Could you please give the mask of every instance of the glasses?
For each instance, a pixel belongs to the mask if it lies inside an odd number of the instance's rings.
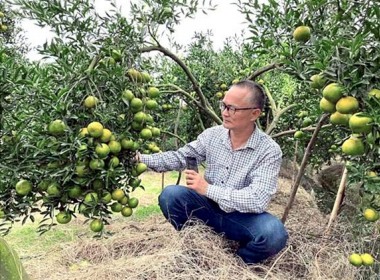
[[[220,108],[222,112],[226,109],[227,109],[227,113],[228,112],[232,115],[234,115],[236,111],[247,110],[256,109],[260,109],[256,107],[238,108],[235,107],[230,105],[226,105],[223,101],[220,101],[219,104],[219,108]]]

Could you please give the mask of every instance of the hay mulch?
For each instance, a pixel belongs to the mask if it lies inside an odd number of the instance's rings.
[[[73,280],[154,279],[170,280],[175,279],[235,280],[276,279],[280,280],[301,279],[332,279],[357,280],[361,279],[356,273],[356,269],[349,265],[346,257],[353,251],[349,241],[349,229],[344,226],[342,222],[338,222],[328,237],[324,235],[328,218],[317,209],[315,201],[306,191],[300,188],[286,224],[290,236],[287,247],[277,255],[263,263],[252,265],[246,265],[234,254],[237,244],[214,233],[207,227],[199,223],[180,232],[175,231],[161,216],[154,215],[143,222],[119,220],[114,221],[111,226],[114,233],[112,237],[105,239],[80,238],[78,241],[61,244],[58,250],[42,257],[25,263],[25,267],[33,279]],[[279,190],[268,211],[279,217],[282,215],[292,186],[288,180],[281,179]],[[83,226],[85,232],[88,226]]]

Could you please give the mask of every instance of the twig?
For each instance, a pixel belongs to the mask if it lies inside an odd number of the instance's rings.
[[[252,81],[259,76],[264,73],[273,69],[279,69],[279,67],[283,64],[279,63],[274,63],[261,68],[252,74],[248,77],[248,80],[252,80]]]
[[[331,226],[333,222],[337,216],[341,203],[344,193],[346,185],[347,178],[348,176],[348,172],[347,168],[344,168],[342,176],[339,187],[334,205],[330,217],[325,234],[329,234],[330,232]]]
[[[181,59],[180,59],[173,53],[169,50],[161,46],[149,46],[151,47],[147,47],[140,49],[141,53],[149,52],[154,51],[158,51],[169,57],[177,63],[183,70],[186,74],[193,86],[194,91],[196,92],[199,98],[202,105],[202,106],[206,107],[207,104],[206,99],[197,81],[193,75],[190,71],[190,70],[184,63]]]
[[[304,173],[304,169],[305,169],[312,150],[317,139],[318,134],[322,126],[322,125],[327,119],[329,115],[327,114],[323,114],[325,115],[322,115],[315,129],[312,137],[309,142],[304,155],[300,168],[297,175],[296,180],[292,189],[291,195],[289,199],[288,203],[286,207],[282,218],[282,222],[285,223],[286,219],[293,204],[299,185]]]
[[[272,270],[275,266],[277,263],[290,248],[290,246],[288,246],[286,250],[283,252],[281,254],[275,261],[269,269],[266,274],[264,278],[264,280],[267,279],[267,278]]]
[[[298,130],[294,129],[292,130],[290,130],[284,131],[270,136],[273,138],[279,137],[291,134],[293,134]],[[302,131],[316,131],[314,130],[318,127],[307,127],[305,128],[304,128],[298,129]],[[321,127],[321,129],[329,128],[333,126],[330,124],[326,124]]]

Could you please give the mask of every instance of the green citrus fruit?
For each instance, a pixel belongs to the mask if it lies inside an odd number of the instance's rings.
[[[96,191],[98,191],[102,189],[104,185],[102,180],[101,179],[97,179],[93,181],[93,189]]]
[[[138,174],[139,175],[146,171],[147,169],[147,165],[143,163],[138,163],[136,166],[136,170]]]
[[[125,194],[123,190],[119,189],[115,189],[112,193],[112,198],[113,200],[120,201],[121,199],[125,197]]]
[[[50,184],[47,189],[47,192],[49,196],[59,196],[61,192],[60,191],[60,185],[56,182],[54,182]]]
[[[298,42],[306,42],[310,39],[311,35],[311,31],[309,27],[307,26],[298,26],[293,33],[293,38]]]
[[[330,119],[330,123],[334,125],[348,125],[350,117],[351,116],[347,114],[343,114],[337,111],[332,114],[331,113]]]
[[[321,75],[316,74],[318,75],[315,75],[311,76],[310,81],[311,79],[310,85],[312,88],[317,89],[321,89],[324,85],[325,81],[324,80],[321,76]]]
[[[63,211],[59,212],[56,216],[57,222],[61,224],[66,224],[70,222],[72,218],[71,214],[70,213],[65,211]]]
[[[134,98],[135,98],[135,97],[132,91],[128,90],[124,90],[122,94],[122,97],[127,100],[130,101]]]
[[[101,159],[92,159],[89,164],[90,169],[93,170],[99,170],[103,168],[104,168],[105,164],[103,160]]]
[[[369,266],[373,265],[374,261],[373,257],[370,254],[366,253],[361,255],[362,263],[365,266]]]
[[[148,89],[148,93],[149,97],[154,99],[159,97],[160,96],[160,92],[158,88],[154,87],[149,87]]]
[[[379,136],[378,132],[375,132],[375,136],[372,132],[368,134],[367,135],[367,139],[368,143],[374,145],[376,140]]]
[[[151,78],[149,74],[145,71],[144,71],[142,72],[141,73],[143,82],[145,83],[149,83],[151,80]]]
[[[132,81],[137,82],[141,82],[142,80],[142,76],[140,72],[135,69],[132,68],[127,71],[127,72]]]
[[[344,153],[351,156],[361,155],[364,154],[364,145],[361,140],[354,137],[351,137],[343,143],[342,148],[343,153]]]
[[[72,186],[68,191],[68,194],[70,198],[79,198],[82,194],[82,190],[80,186],[74,185],[76,186]]]
[[[82,138],[86,136],[87,135],[89,135],[87,128],[83,128],[80,130],[79,137],[80,138]]]
[[[99,199],[98,194],[95,192],[89,192],[91,193],[87,193],[85,197],[84,201],[88,203],[96,203],[94,204],[98,203]]]
[[[133,197],[134,198],[129,198],[128,203],[128,205],[132,208],[136,208],[138,206],[139,202],[139,201],[138,199]]]
[[[153,118],[150,114],[146,114],[145,121],[148,123],[153,123],[154,122]]]
[[[80,165],[76,166],[76,173],[78,176],[79,177],[85,177],[89,172],[89,171],[86,167],[85,165]]]
[[[61,120],[54,120],[49,124],[48,129],[49,134],[56,136],[62,135],[64,132],[66,128],[66,127],[65,123]]]
[[[89,96],[85,99],[84,104],[84,106],[87,108],[95,108],[99,102],[99,99],[97,97],[93,96]]]
[[[160,136],[160,132],[161,132],[159,128],[155,127],[153,127],[151,128],[152,136],[155,137],[159,137]]]
[[[146,108],[152,110],[154,110],[158,108],[158,103],[154,100],[153,100],[149,99],[151,100],[147,100],[145,104]]]
[[[127,196],[123,197],[119,202],[120,204],[125,205],[128,203],[129,197]]]
[[[29,194],[32,190],[32,183],[29,181],[23,179],[19,181],[15,184],[16,193],[21,196],[25,196]]]
[[[376,98],[380,99],[380,90],[378,89],[373,89],[369,92],[368,93],[369,98]]]
[[[133,98],[130,103],[131,108],[137,112],[142,110],[141,109],[143,108],[143,103],[141,99],[137,98]]]
[[[335,104],[331,102],[324,98],[322,98],[320,102],[320,107],[321,111],[322,111],[326,113],[331,113],[335,112],[336,108],[335,110]]]
[[[364,216],[367,221],[374,222],[378,220],[379,219],[379,215],[377,211],[373,209],[369,208],[364,210]]]
[[[104,193],[103,191],[101,198],[101,202],[106,204],[110,202],[112,198],[112,196],[110,192],[106,191]]]
[[[116,141],[110,141],[108,145],[109,145],[110,152],[114,154],[118,154],[121,150],[122,147],[121,146],[120,142]]]
[[[48,187],[51,183],[51,181],[47,179],[45,179],[41,181],[38,185],[38,190],[41,191],[46,191]]]
[[[223,96],[224,96],[222,92],[218,92],[214,95],[219,99],[223,98]]]
[[[349,121],[349,125],[352,131],[356,133],[367,133],[371,132],[372,128],[372,124],[368,124],[373,120],[369,117],[364,116],[360,116],[361,113],[357,113],[350,117]]]
[[[117,212],[116,213],[121,211],[123,207],[124,206],[120,203],[116,202],[111,205],[111,209],[113,212]]]
[[[102,144],[98,144],[95,149],[96,154],[100,157],[99,158],[103,159],[107,157],[110,152],[110,149],[108,145],[104,143],[100,143]]]
[[[97,138],[101,137],[103,133],[103,125],[101,123],[97,122],[91,122],[87,127],[87,129],[89,133],[92,137]]]
[[[306,119],[305,117],[302,123],[302,126],[305,127],[309,126],[313,124],[313,122],[311,118],[306,117]]]
[[[112,50],[111,54],[112,58],[114,58],[115,61],[118,62],[122,60],[122,52],[119,50]]]
[[[137,188],[140,184],[140,180],[135,178],[131,178],[128,182],[128,184],[134,188]]]
[[[153,154],[154,153],[157,153],[161,151],[159,147],[158,146],[154,146],[152,149]]]
[[[378,176],[377,172],[370,170],[368,171],[367,172],[367,176],[370,178],[374,178],[378,177]]]
[[[296,131],[294,134],[294,138],[297,139],[301,139],[305,136],[304,132],[300,131]]]
[[[133,145],[132,151],[137,151],[140,147],[139,143],[138,142],[134,142]]]
[[[110,167],[116,167],[120,164],[120,160],[115,156],[111,158],[109,163]]]
[[[350,97],[342,97],[336,104],[336,110],[342,114],[352,114],[356,112],[359,108],[359,104],[358,100],[354,97],[348,96]]]
[[[342,96],[343,89],[340,85],[336,83],[332,83],[332,84],[327,85],[324,89],[322,93],[324,98],[331,102],[335,104]]]
[[[139,123],[133,121],[132,124],[132,128],[137,131],[139,131],[143,129],[143,125]]]
[[[362,265],[362,259],[360,255],[358,254],[351,254],[349,258],[349,262],[353,265],[358,267]]]
[[[131,216],[133,213],[133,212],[132,208],[128,207],[123,207],[121,211],[122,216],[127,217]]]
[[[145,128],[141,130],[140,134],[141,138],[148,140],[146,139],[151,139],[152,137],[152,131],[150,129],[146,128]]]
[[[103,131],[101,136],[100,139],[101,142],[105,143],[109,142],[112,136],[112,132],[109,129],[103,128]]]
[[[1,24],[0,29],[1,31],[6,32],[8,28],[5,24]]]
[[[90,229],[94,232],[98,232],[102,231],[104,227],[104,223],[99,219],[94,219],[90,224]]]
[[[133,148],[133,144],[134,144],[133,140],[129,140],[124,138],[121,141],[121,145],[123,149],[130,150],[134,149]]]
[[[146,115],[145,113],[140,111],[141,112],[137,112],[134,116],[133,121],[139,124],[141,124],[145,121]]]

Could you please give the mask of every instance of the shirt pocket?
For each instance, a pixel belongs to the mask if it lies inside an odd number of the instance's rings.
[[[224,181],[227,174],[227,170],[225,165],[218,163],[210,163],[206,165],[205,177],[206,181],[210,184],[219,184],[223,181]]]

